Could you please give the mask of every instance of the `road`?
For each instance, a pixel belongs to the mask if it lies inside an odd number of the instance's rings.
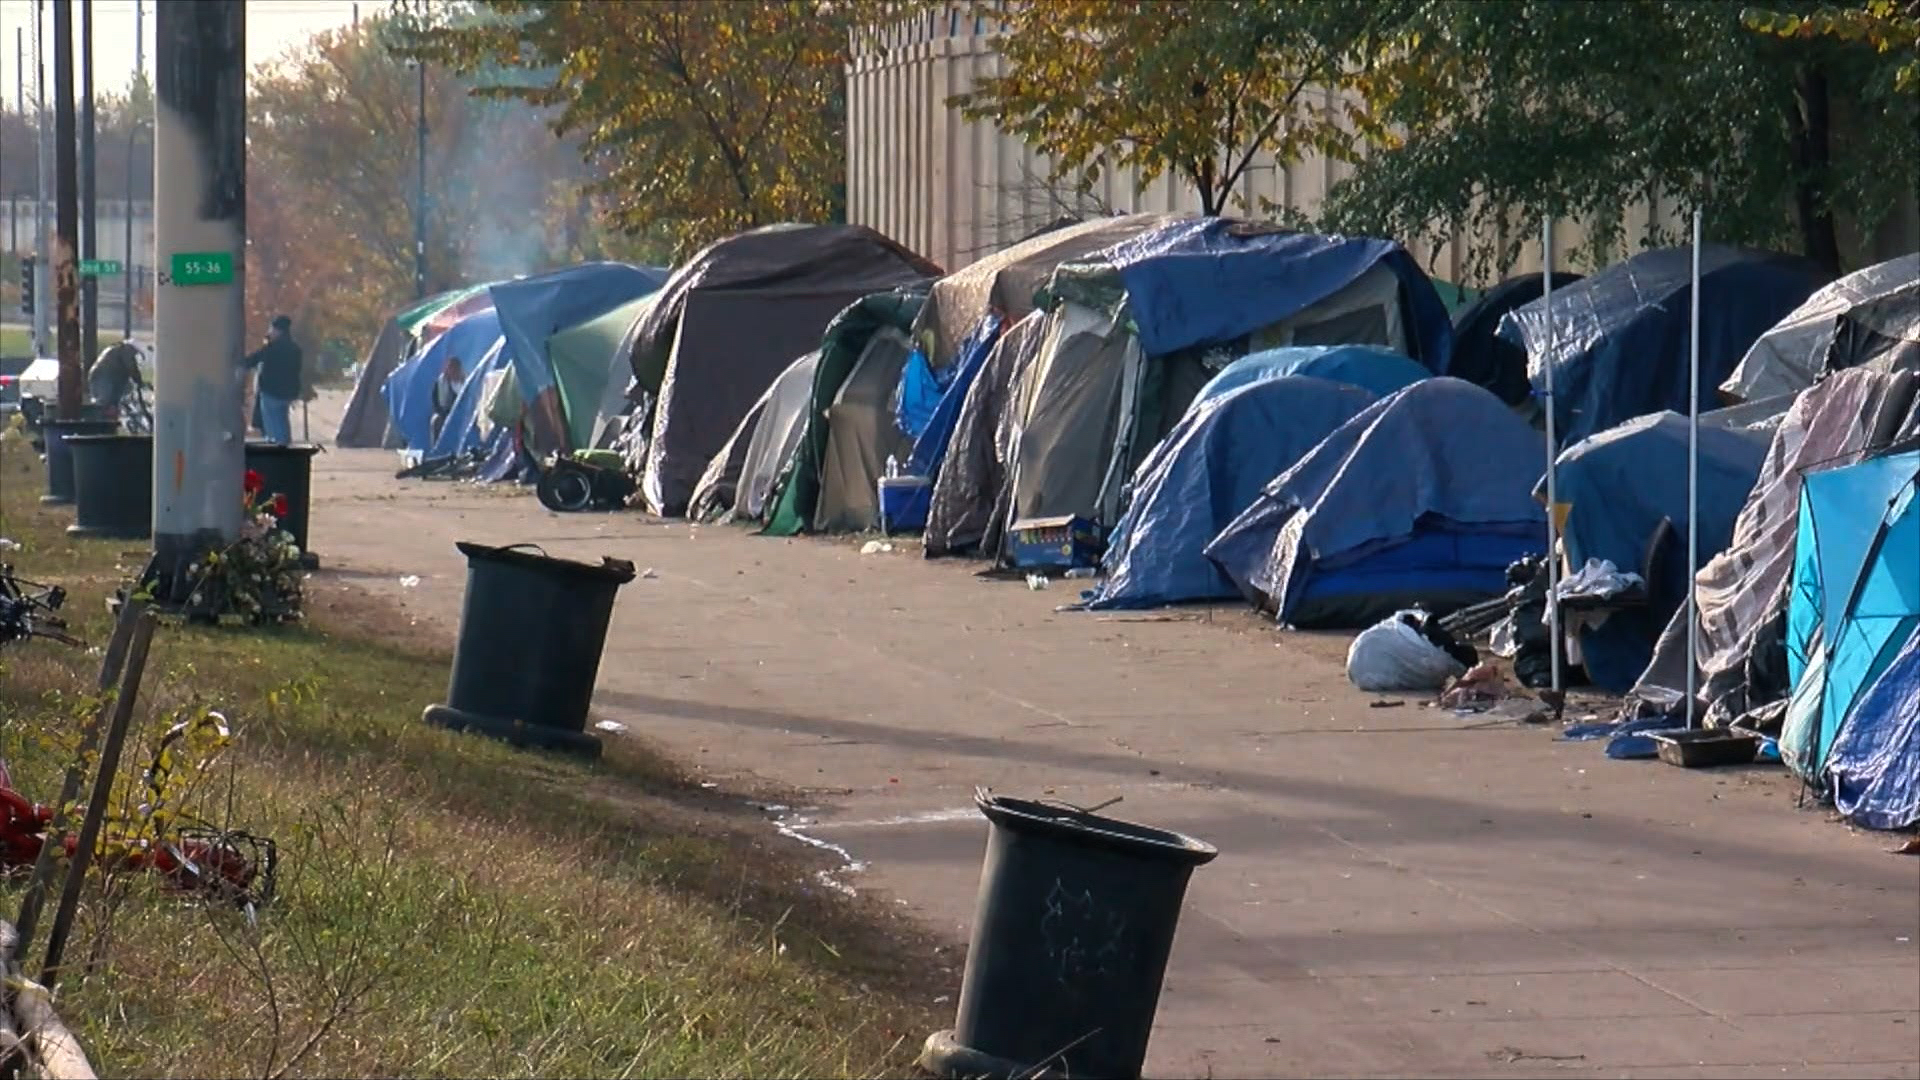
[[[974,568],[818,539],[780,540],[629,515],[552,515],[527,498],[439,483],[393,481],[389,453],[331,450],[317,459],[313,545],[332,574],[399,597],[427,632],[452,635],[465,574],[453,541],[536,542],[555,555],[622,557],[652,571],[623,590],[598,684],[596,715],[623,723],[722,782],[769,782],[806,792],[810,806],[785,826],[849,853],[837,884],[897,898],[936,932],[965,945],[986,830],[970,806],[975,785],[1089,805],[1123,797],[1109,813],[1201,836],[1223,853],[1195,874],[1154,1032],[1149,1071],[1160,1076],[1920,1076],[1920,859],[1889,854],[1888,837],[1855,833],[1797,805],[1795,788],[1778,772],[1687,772],[1657,763],[1606,761],[1595,744],[1558,744],[1542,729],[1488,728],[1414,703],[1377,709],[1343,680],[1343,641],[1271,631],[1238,614],[1112,617],[1054,611],[1071,593],[975,579]]]

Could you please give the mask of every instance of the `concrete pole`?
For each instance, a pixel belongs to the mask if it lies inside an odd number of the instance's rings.
[[[57,231],[54,255],[55,291],[57,304],[58,418],[76,419],[80,418],[84,386],[77,257],[79,220],[75,102],[73,60],[74,36],[72,0],[56,0],[54,7],[54,51]]]
[[[36,0],[33,45],[35,61],[35,97],[38,164],[36,210],[36,303],[33,326],[35,357],[44,357],[52,354],[50,335],[52,298],[52,237],[48,215],[48,208],[54,185],[53,144],[50,115],[47,107],[45,57],[45,0]]]
[[[79,162],[81,221],[81,259],[92,260],[98,256],[98,220],[96,162],[96,120],[93,66],[93,37],[92,0],[80,0],[80,44],[81,100]],[[95,275],[86,275],[81,280],[82,321],[81,352],[83,363],[88,365],[98,354],[98,281]]]
[[[245,212],[245,0],[198,0],[157,5],[154,165],[157,280],[156,353],[161,368],[155,381],[154,593],[165,601],[184,601],[188,566],[204,552],[234,542],[241,526],[245,435],[242,410]]]

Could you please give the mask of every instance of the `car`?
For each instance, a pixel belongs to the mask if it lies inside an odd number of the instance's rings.
[[[17,374],[0,376],[0,411],[10,415],[15,412],[26,413],[30,422],[36,423],[42,406],[57,395],[59,365],[57,359],[42,357],[33,360]]]

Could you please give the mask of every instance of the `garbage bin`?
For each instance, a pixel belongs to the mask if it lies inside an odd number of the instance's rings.
[[[71,504],[74,500],[74,476],[71,455],[65,441],[69,436],[82,435],[111,434],[118,429],[117,421],[110,419],[87,418],[68,420],[47,420],[42,427],[45,443],[46,482],[47,490],[40,501],[47,504]]]
[[[426,708],[424,722],[454,730],[473,730],[519,745],[598,757],[602,745],[585,727],[617,589],[636,577],[632,563],[607,557],[598,565],[550,557],[533,544],[496,547],[460,541],[456,546],[468,559],[468,577],[447,703]]]
[[[302,553],[302,563],[310,569],[317,569],[318,561],[309,550],[309,531],[311,500],[311,475],[312,459],[320,450],[319,446],[307,444],[284,445],[260,441],[248,441],[245,450],[245,468],[259,474],[263,482],[263,493],[267,497],[277,494],[285,495],[288,506],[280,525],[291,534]]]
[[[920,1059],[922,1067],[944,1077],[1029,1077],[1046,1075],[1139,1078],[1185,891],[1193,869],[1215,858],[1217,849],[1196,839],[1059,805],[980,793],[975,800],[991,825],[955,1028],[930,1036]]]
[[[75,523],[67,528],[69,535],[94,538],[147,539],[152,535],[153,436],[142,434],[68,434],[64,441],[70,452],[74,489]]]

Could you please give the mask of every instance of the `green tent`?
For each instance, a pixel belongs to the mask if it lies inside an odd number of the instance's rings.
[[[402,330],[410,334],[415,333],[420,325],[446,309],[488,289],[489,285],[483,284],[445,292],[429,298],[395,316],[395,320]]]
[[[1445,281],[1438,278],[1430,278],[1431,282],[1443,301],[1450,315],[1455,314],[1478,299],[1483,291]]]
[[[548,338],[547,349],[566,418],[569,438],[573,449],[590,448],[598,421],[600,406],[611,383],[619,372],[623,388],[631,370],[627,356],[620,355],[620,347],[634,323],[647,311],[658,293],[629,301],[601,315],[566,328]]]

